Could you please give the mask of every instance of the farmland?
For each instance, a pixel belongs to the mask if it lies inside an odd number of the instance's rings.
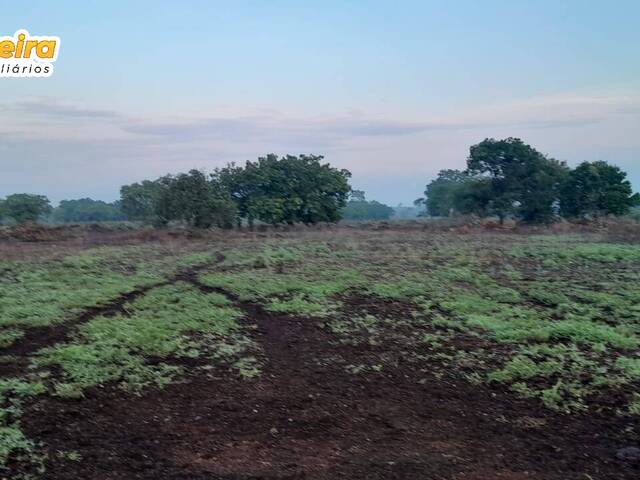
[[[482,231],[426,231],[418,228],[354,229],[335,227],[293,231],[186,236],[94,235],[91,241],[56,239],[40,242],[3,241],[0,264],[0,478],[87,479],[255,479],[259,478],[466,479],[632,479],[640,473],[640,462],[628,453],[640,440],[640,244],[608,235],[606,231],[529,234]]]

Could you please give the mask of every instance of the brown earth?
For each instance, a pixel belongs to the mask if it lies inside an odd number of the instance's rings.
[[[213,379],[194,374],[183,382],[136,397],[110,388],[94,389],[81,402],[44,397],[29,407],[24,417],[24,432],[31,438],[41,439],[54,450],[80,452],[82,461],[50,460],[43,478],[61,480],[123,480],[357,479],[458,480],[522,479],[593,480],[640,478],[640,463],[616,458],[617,450],[633,445],[629,432],[630,420],[596,413],[589,416],[551,414],[532,402],[520,400],[497,387],[475,386],[453,377],[419,374],[408,366],[378,373],[352,374],[331,359],[339,357],[357,362],[362,348],[336,344],[334,338],[313,320],[276,315],[229,295],[246,314],[246,322],[257,325],[256,340],[263,348],[263,374],[256,380],[243,380],[228,371]],[[198,284],[194,275],[183,274],[180,279],[190,281],[206,291],[214,290]]]

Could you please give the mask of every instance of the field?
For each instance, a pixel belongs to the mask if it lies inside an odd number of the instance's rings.
[[[280,232],[186,235],[96,232],[39,242],[0,241],[0,478],[43,479],[303,479],[640,479],[640,385],[640,244],[600,232],[549,234],[479,231],[427,231],[417,228],[358,229],[339,227]]]

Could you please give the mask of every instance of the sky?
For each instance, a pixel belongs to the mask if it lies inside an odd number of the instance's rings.
[[[45,194],[53,201],[87,196],[108,201],[118,199],[120,185],[196,168],[210,171],[229,162],[243,162],[267,154],[320,154],[332,165],[352,171],[352,187],[365,190],[368,198],[391,204],[411,204],[441,168],[464,168],[470,146],[487,138],[519,137],[547,155],[575,165],[582,161],[606,160],[626,170],[636,190],[640,190],[640,11],[638,0],[526,0],[316,1],[90,1],[7,2],[0,16],[0,37],[24,28],[34,35],[57,35],[61,42],[53,76],[46,78],[0,78],[0,197],[17,192]]]

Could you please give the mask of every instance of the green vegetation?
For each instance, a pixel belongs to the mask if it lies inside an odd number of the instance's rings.
[[[376,201],[367,201],[364,192],[359,190],[353,190],[351,193],[350,199],[346,206],[342,211],[342,218],[345,220],[353,220],[357,221],[366,220],[388,220],[395,213],[393,208]]]
[[[7,196],[4,200],[0,200],[0,221],[3,217],[7,217],[18,223],[25,223],[36,222],[39,218],[48,214],[51,212],[51,206],[49,200],[44,196],[21,193]]]
[[[199,358],[219,361],[228,356],[236,356],[244,351],[251,343],[238,333],[239,329],[236,319],[242,316],[240,312],[230,306],[227,298],[214,294],[203,294],[190,285],[179,282],[172,285],[154,289],[146,295],[127,306],[127,311],[112,317],[99,316],[80,326],[75,339],[71,342],[54,346],[40,351],[34,363],[38,367],[56,365],[62,370],[62,376],[54,386],[56,394],[67,397],[80,397],[86,388],[117,381],[123,389],[136,392],[152,385],[161,386],[169,382],[182,372],[179,365],[172,365],[168,359]],[[163,361],[151,365],[147,364],[148,357]]]
[[[204,173],[197,170],[191,170],[188,174],[168,175],[157,180],[161,187],[154,205],[154,224],[159,225],[165,225],[171,221],[181,221],[192,227],[199,228],[207,228],[214,226],[225,228],[232,228],[235,215],[235,206],[228,193],[223,190],[214,182],[209,181]]]
[[[351,175],[347,170],[339,170],[326,163],[321,163],[324,157],[314,155],[286,156],[280,158],[272,153],[264,157],[260,157],[257,162],[247,161],[244,167],[230,165],[225,168],[217,170],[213,176],[213,181],[220,185],[223,190],[227,191],[237,206],[239,219],[245,219],[251,226],[256,219],[269,224],[290,224],[299,223],[312,224],[320,222],[334,222],[340,219],[340,210],[344,207],[350,188],[348,181]]]
[[[332,355],[316,359],[318,365],[333,365],[350,375],[372,375],[398,368],[413,370],[416,380],[447,377],[528,399],[554,411],[570,414],[578,411],[609,410],[612,415],[634,416],[640,414],[640,245],[610,241],[605,235],[477,235],[429,234],[410,232],[322,233],[239,240],[233,245],[186,244],[180,247],[157,244],[92,248],[79,252],[0,262],[0,343],[3,371],[12,372],[0,379],[0,466],[14,460],[40,467],[46,454],[65,461],[81,461],[77,452],[57,452],[25,436],[22,426],[26,417],[39,414],[30,408],[35,398],[56,397],[61,401],[80,401],[97,389],[114,389],[124,395],[134,395],[197,375],[219,375],[223,372],[249,380],[260,375],[266,359],[252,330],[252,316],[262,308],[275,314],[272,321],[288,316],[324,329],[326,336],[339,347]],[[45,340],[21,350],[21,342],[33,342],[34,330]],[[48,344],[46,332],[64,332]]]
[[[334,222],[340,219],[340,211],[345,205],[350,188],[347,181],[350,176],[349,171],[336,169],[327,164],[321,163],[323,156],[308,155],[279,157],[271,154],[254,162],[247,161],[243,168],[232,164],[217,170],[209,178],[202,172],[191,170],[188,174],[168,175],[153,181],[145,181],[121,187],[122,208],[129,219],[146,221],[162,227],[171,221],[181,221],[196,228],[207,228],[213,225],[224,228],[231,228],[234,223],[248,222],[252,227],[255,220],[270,224],[318,223],[323,221]]]
[[[98,222],[119,221],[126,220],[126,216],[121,212],[120,202],[109,203],[88,198],[73,200],[64,200],[54,209],[51,217],[53,221],[66,223],[77,222]]]
[[[466,171],[444,170],[426,186],[425,198],[416,201],[426,205],[428,213],[433,216],[449,216],[453,214],[474,214],[482,217],[497,216],[502,221],[508,216],[529,223],[543,223],[552,221],[560,214],[567,218],[606,215],[624,215],[629,213],[632,207],[640,204],[640,194],[634,194],[624,171],[603,161],[590,163],[586,161],[572,171],[562,162],[549,158],[517,138],[508,138],[503,140],[487,139],[470,147]]]
[[[173,255],[166,256],[169,252],[162,250],[150,252],[144,246],[93,249],[80,254],[40,262],[20,261],[0,261],[0,288],[2,292],[0,299],[0,342],[6,346],[22,336],[22,329],[28,327],[47,326],[69,320],[88,308],[103,305],[117,297],[141,287],[147,287],[162,281],[182,268],[212,260],[211,254],[190,254],[180,258]]]
[[[308,264],[303,261],[308,255],[312,255],[317,259],[335,260],[324,244],[312,244],[275,248],[268,246],[261,251],[229,258],[225,265],[231,267],[251,266],[252,270],[230,271],[220,273],[200,275],[203,283],[213,287],[220,287],[236,295],[243,301],[263,302],[268,311],[297,315],[323,317],[335,312],[340,304],[338,294],[359,284],[364,279],[358,272],[342,268],[338,262],[335,269],[325,269],[324,265]]]
[[[260,374],[260,364],[256,356],[257,348],[247,333],[247,326],[238,323],[242,315],[224,295],[201,292],[196,286],[178,279],[181,272],[208,268],[217,261],[217,252],[188,249],[167,249],[160,246],[98,247],[65,257],[1,262],[0,299],[0,348],[11,348],[32,334],[32,329],[65,329],[67,338],[53,345],[36,345],[19,356],[3,356],[4,367],[16,365],[15,374],[0,379],[0,473],[10,458],[38,470],[49,451],[24,435],[21,425],[27,403],[34,397],[48,395],[69,399],[81,399],[88,388],[118,386],[126,392],[135,394],[149,388],[161,388],[169,383],[199,372],[205,375],[213,368],[225,368],[245,378],[252,378]],[[97,307],[113,304],[110,315],[101,315]],[[58,457],[74,462],[75,452],[62,452]],[[137,297],[126,297],[130,292],[136,292]]]
[[[363,191],[350,189],[350,171],[332,167],[319,155],[283,156],[271,154],[239,167],[232,163],[209,174],[196,170],[125,185],[120,188],[120,200],[112,204],[87,198],[62,201],[50,218],[55,221],[70,222],[133,220],[164,227],[173,222],[201,229],[215,227],[227,229],[247,223],[252,229],[256,220],[271,225],[315,224],[342,220],[386,220],[394,216],[394,209],[375,201],[367,201]],[[634,194],[624,171],[603,161],[583,163],[573,170],[564,163],[548,157],[516,137],[500,140],[489,138],[471,147],[465,171],[444,169],[426,186],[425,197],[415,200],[416,207],[426,206],[426,214],[439,217],[468,214],[484,217],[497,216],[502,224],[507,217],[527,223],[549,223],[560,218],[581,218],[611,215],[620,216],[631,214],[640,204],[640,194]],[[52,212],[48,198],[39,195],[15,194],[0,202],[0,219],[7,217],[18,223],[34,222]]]
[[[640,246],[609,243],[596,236],[585,238],[570,235],[564,236],[502,237],[494,242],[450,236],[434,237],[427,242],[408,243],[395,237],[394,242],[346,240],[338,243],[292,242],[243,254],[238,251],[227,257],[224,273],[202,274],[203,283],[234,293],[241,301],[258,302],[273,312],[318,319],[342,344],[376,346],[377,353],[368,352],[359,364],[344,365],[348,371],[373,372],[402,362],[415,363],[420,369],[426,360],[431,370],[457,371],[466,379],[491,385],[504,384],[518,395],[537,399],[550,409],[565,411],[583,410],[607,391],[632,388],[639,383],[637,350],[640,345]],[[637,408],[634,398],[628,398],[628,405],[618,413],[633,413]],[[353,298],[370,298],[369,302],[353,302]]]
[[[524,239],[504,236],[492,243],[451,236],[431,238],[428,243],[383,243],[345,241],[337,244],[299,242],[280,249],[283,262],[260,260],[273,256],[271,248],[245,255],[237,254],[224,273],[203,275],[202,282],[234,292],[242,301],[261,302],[268,310],[319,319],[341,342],[350,345],[366,344],[377,347],[377,353],[368,352],[358,365],[345,365],[348,371],[373,372],[402,362],[415,363],[420,369],[426,360],[430,370],[456,371],[469,381],[506,385],[518,395],[537,399],[550,409],[565,411],[584,409],[607,391],[632,388],[638,384],[637,353],[640,342],[640,248],[636,245],[606,243],[597,238],[541,236]],[[617,413],[632,413],[637,409],[634,398],[628,398],[628,405]],[[352,298],[372,298],[370,302],[355,307]]]
[[[633,194],[631,184],[626,178],[626,173],[616,166],[610,165],[603,161],[584,162],[570,172],[567,179],[562,188],[561,205],[563,215],[570,217],[575,217],[593,214],[605,214],[624,215],[630,212],[630,208],[640,204],[640,194]]]
[[[22,431],[20,422],[23,412],[23,403],[29,399],[45,392],[46,388],[43,384],[37,381],[32,382],[14,378],[2,378],[0,382],[0,472],[5,469],[6,464],[11,457],[19,461],[32,464],[36,468],[41,470],[42,454],[37,452],[36,445],[33,440],[27,438]]]

